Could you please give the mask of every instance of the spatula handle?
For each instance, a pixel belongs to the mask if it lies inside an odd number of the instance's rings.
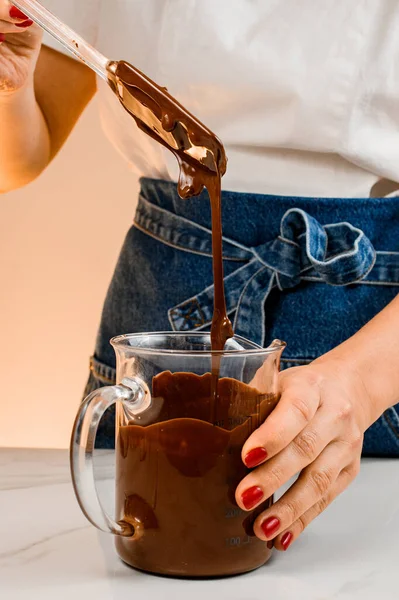
[[[98,75],[103,79],[108,80],[107,67],[109,60],[89,44],[80,36],[39,3],[37,0],[12,0],[12,3],[31,19],[57,40],[60,44],[94,71]]]

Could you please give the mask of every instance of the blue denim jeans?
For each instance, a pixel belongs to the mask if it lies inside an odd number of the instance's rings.
[[[275,338],[284,339],[288,345],[282,360],[282,368],[306,364],[342,342],[357,331],[394,298],[399,289],[399,200],[395,198],[369,199],[279,197],[270,195],[223,192],[223,249],[227,308],[238,334],[266,346]],[[213,308],[212,262],[209,200],[205,191],[200,197],[183,201],[178,197],[175,183],[143,178],[134,224],[127,235],[106,299],[86,393],[115,381],[115,357],[108,340],[115,335],[138,331],[209,329]],[[399,456],[399,405],[389,409],[366,431],[363,451],[364,455]],[[99,428],[98,445],[112,448],[114,442],[114,420],[112,409],[104,418]]]

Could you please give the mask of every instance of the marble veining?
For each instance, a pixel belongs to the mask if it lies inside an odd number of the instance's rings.
[[[66,451],[44,450],[0,449],[0,598],[6,600],[123,599],[144,596],[149,599],[174,600],[201,600],[205,597],[232,600],[392,600],[399,599],[399,580],[397,574],[399,555],[399,461],[378,459],[363,461],[361,474],[353,485],[321,516],[315,521],[295,544],[284,554],[275,553],[269,564],[253,573],[233,578],[208,581],[187,581],[161,578],[138,572],[124,565],[115,554],[111,536],[96,531],[82,515],[73,494]],[[96,469],[99,481],[99,489],[107,509],[113,511],[113,453],[108,452],[98,454]]]

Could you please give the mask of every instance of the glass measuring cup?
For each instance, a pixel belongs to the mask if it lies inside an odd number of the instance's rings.
[[[239,337],[228,340],[224,352],[211,352],[210,334],[197,332],[134,334],[115,338],[112,342],[117,358],[117,385],[100,389],[88,396],[79,409],[71,440],[71,469],[76,496],[85,515],[98,528],[115,534],[117,554],[129,565],[149,572],[179,576],[216,576],[237,574],[257,568],[268,560],[271,549],[253,535],[252,524],[258,514],[272,503],[270,498],[254,511],[245,513],[237,506],[234,497],[237,484],[248,472],[241,459],[241,448],[248,437],[261,423],[277,404],[277,378],[281,354],[286,344],[276,341],[266,350]],[[116,403],[116,520],[104,512],[97,496],[92,465],[92,456],[98,424],[106,409]],[[215,398],[211,371],[215,357],[220,358],[220,374]]]

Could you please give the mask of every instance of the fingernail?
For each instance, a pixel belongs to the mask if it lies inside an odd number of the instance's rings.
[[[274,517],[270,517],[264,521],[261,525],[261,528],[263,532],[266,537],[271,537],[277,532],[280,527],[280,521],[278,518]]]
[[[10,17],[14,19],[19,19],[25,21],[29,18],[21,11],[16,7],[14,6],[12,6],[9,12]]]
[[[263,497],[263,492],[261,488],[257,486],[254,486],[244,491],[241,498],[244,505],[247,510],[248,510],[256,506]]]
[[[292,541],[293,537],[293,534],[290,532],[288,532],[284,534],[281,539],[281,544],[283,548],[284,551],[286,551],[290,545]]]
[[[3,43],[5,40],[5,34],[1,33],[0,34],[0,43]]]
[[[27,28],[34,24],[32,20],[28,20],[23,23],[15,24],[16,27],[23,28]]]
[[[263,462],[267,458],[267,454],[266,450],[262,447],[258,447],[248,452],[244,459],[245,465],[249,468],[253,468],[257,466]]]

